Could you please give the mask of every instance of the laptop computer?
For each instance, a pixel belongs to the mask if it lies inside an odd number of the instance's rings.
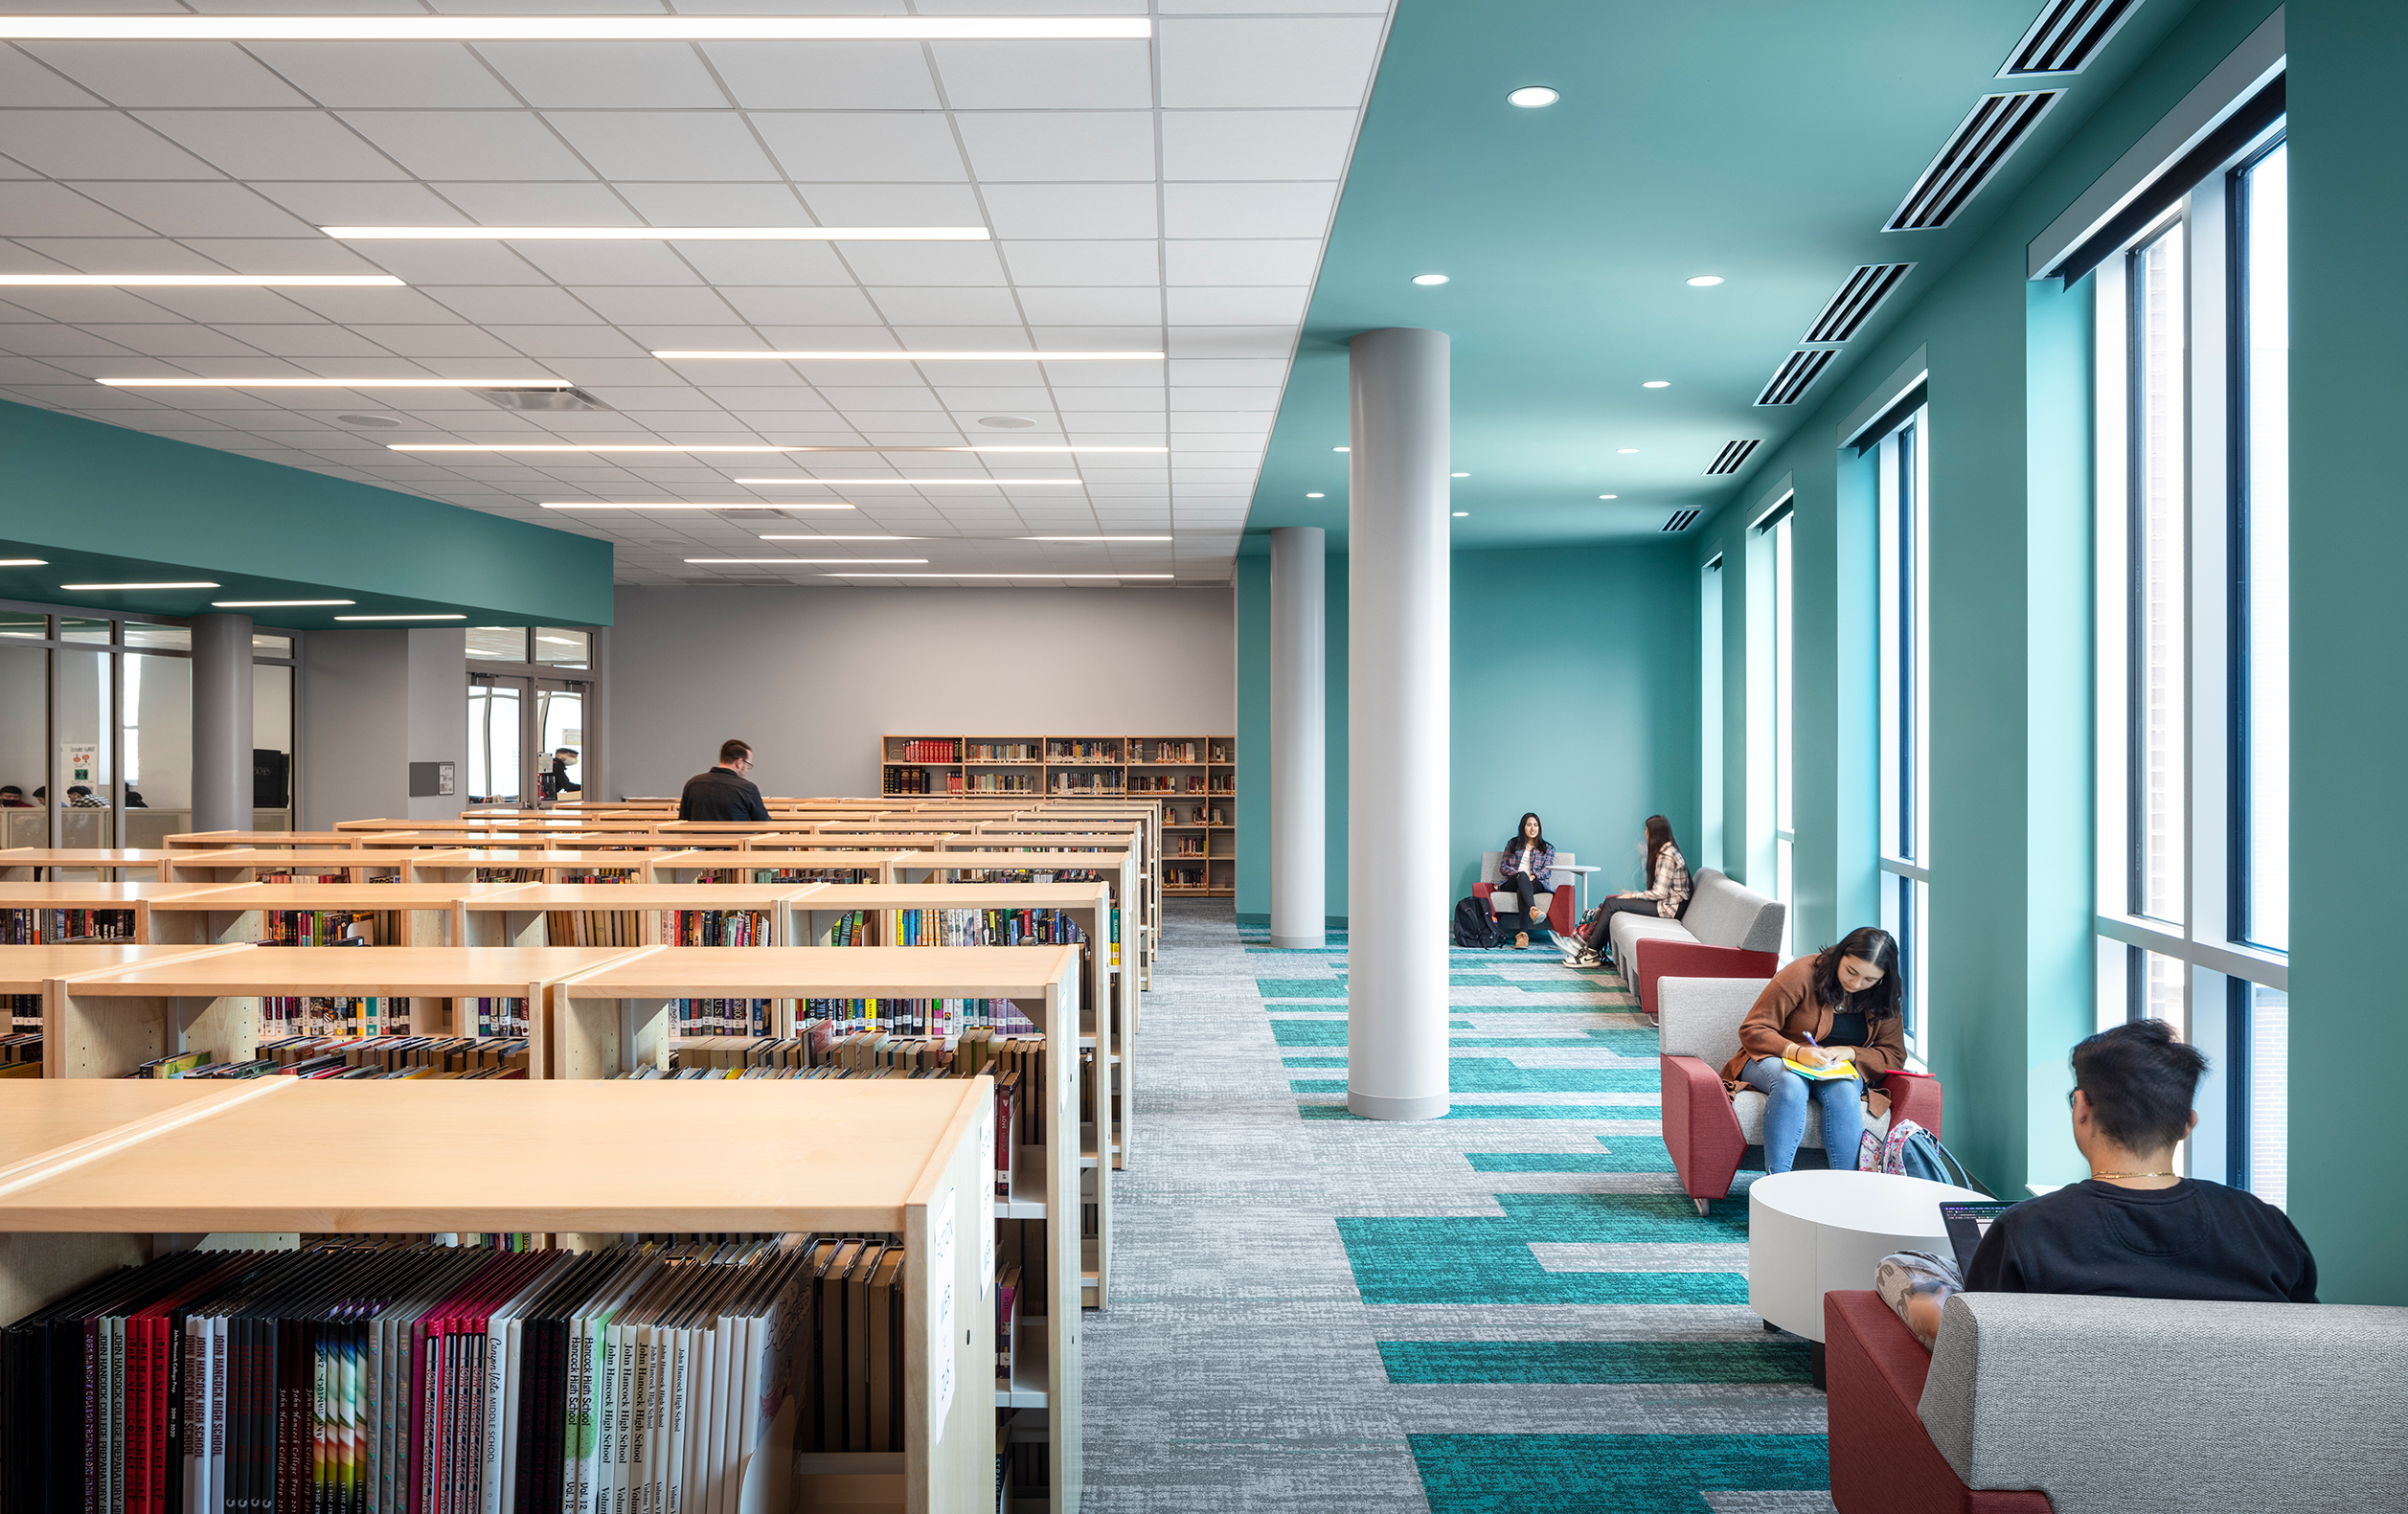
[[[1965,1276],[1982,1238],[1999,1216],[2015,1206],[2008,1202],[1942,1204],[1940,1212],[1952,1246],[1960,1277]]]

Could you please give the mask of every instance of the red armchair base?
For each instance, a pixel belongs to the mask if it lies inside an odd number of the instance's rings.
[[[1655,985],[1661,977],[1706,978],[1772,978],[1780,966],[1777,954],[1660,938],[1643,939],[1633,944],[1630,961],[1621,964],[1643,1010],[1652,1022],[1658,1017]]]
[[[1574,907],[1575,893],[1571,885],[1559,885],[1553,888],[1549,908],[1544,918],[1548,929],[1557,935],[1568,935],[1576,926]],[[1498,886],[1486,883],[1475,883],[1474,895],[1488,903],[1492,915],[1503,915],[1494,896],[1498,892]],[[1518,915],[1518,896],[1513,896],[1511,913]]]
[[[1727,1197],[1748,1145],[1717,1070],[1694,1056],[1660,1056],[1662,1136],[1685,1191],[1704,1215],[1711,1201]],[[1942,1084],[1930,1074],[1900,1072],[1887,1073],[1881,1087],[1891,1099],[1892,1119],[1912,1119],[1938,1138],[1941,1134]],[[1856,1156],[1846,1152],[1838,1164],[1852,1167]]]
[[[1875,1292],[1835,1291],[1825,1294],[1827,1423],[1831,1496],[1839,1514],[2052,1514],[2053,1505],[2044,1493],[2027,1490],[1977,1490],[1966,1487],[1933,1443],[1916,1412],[1932,1358]]]

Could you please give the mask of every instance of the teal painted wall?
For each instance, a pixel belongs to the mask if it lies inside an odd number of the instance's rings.
[[[1931,1012],[1931,1065],[1946,1083],[1947,1141],[1999,1192],[2081,1175],[2063,1111],[2067,1049],[2095,1026],[2091,829],[2092,734],[2090,360],[2091,288],[2030,284],[2025,246],[2267,15],[2269,0],[2202,0],[1994,217],[1961,262],[1920,288],[1910,283],[1894,326],[1824,379],[1813,410],[1693,541],[1693,561],[1724,555],[1726,852],[1739,876],[1767,819],[1752,812],[1745,752],[1763,736],[1761,687],[1750,685],[1749,642],[1749,524],[1784,473],[1796,487],[1796,948],[1806,950],[1876,915],[1875,495],[1869,466],[1837,449],[1837,425],[1920,346],[1929,362],[1932,936],[1920,968]]]
[[[379,600],[463,611],[505,624],[608,625],[612,611],[612,548],[608,542],[32,407],[0,402],[0,539],[64,568],[75,562],[135,561],[201,572],[224,584],[218,598],[284,598],[295,588],[333,589],[361,599],[361,611],[386,608]],[[0,597],[74,603],[54,587],[71,573],[0,569]],[[163,601],[111,595],[114,607],[181,615],[206,609],[209,590]],[[275,611],[275,623],[307,628],[329,623],[324,611]]]
[[[2408,850],[2408,808],[2399,802],[2399,753],[2408,743],[2408,704],[2399,699],[2399,565],[2408,558],[2408,517],[2398,508],[2397,417],[2408,393],[2396,354],[2408,340],[2408,285],[2396,277],[2367,278],[2370,255],[2408,237],[2408,162],[2398,151],[2398,82],[2408,65],[2408,10],[2389,0],[2297,0],[2288,11],[2292,154],[2292,878],[2290,1212],[2317,1253],[2325,1300],[2408,1304],[2408,1209],[2385,1173],[2401,1143],[2396,1104],[2335,1074],[2383,1057],[2397,1030],[2400,1001],[2397,898],[2387,887],[2353,888],[2350,876]]]
[[[1456,897],[1470,893],[1483,850],[1499,848],[1524,808],[1539,811],[1554,844],[1609,870],[1592,877],[1591,895],[1633,886],[1638,869],[1637,843],[1647,815],[1663,811],[1685,839],[1697,825],[1697,625],[1695,568],[1679,545],[1457,552],[1452,558],[1452,779],[1449,824]],[[1238,599],[1240,854],[1238,909],[1240,918],[1268,918],[1268,557],[1239,558]],[[1343,917],[1347,898],[1346,557],[1329,557],[1329,911]],[[1548,608],[1533,617],[1511,607],[1533,598]]]

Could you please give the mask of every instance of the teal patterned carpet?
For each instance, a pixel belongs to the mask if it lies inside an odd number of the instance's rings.
[[[1341,936],[1325,951],[1274,951],[1217,904],[1175,903],[1139,1039],[1139,1161],[1116,1177],[1116,1278],[1111,1308],[1087,1317],[1087,1510],[1168,1514],[1173,1510],[1428,1510],[1435,1514],[1830,1514],[1821,1396],[1809,1387],[1806,1343],[1765,1329],[1746,1305],[1744,1187],[1702,1218],[1679,1191],[1660,1135],[1655,1037],[1616,978],[1562,969],[1554,951],[1455,952],[1450,979],[1452,1114],[1415,1125],[1361,1120],[1345,1111],[1347,960]]]

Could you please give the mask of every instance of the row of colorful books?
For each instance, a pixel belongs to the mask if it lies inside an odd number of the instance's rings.
[[[963,760],[960,742],[950,738],[918,738],[901,741],[898,756],[900,760],[911,762],[952,763]]]
[[[31,1078],[43,1076],[43,1036],[37,1016],[34,1028],[0,1036],[0,1078]]]
[[[125,1076],[136,1078],[229,1079],[282,1075],[317,1079],[527,1078],[530,1047],[525,1040],[394,1036],[297,1036],[261,1043],[250,1059],[221,1062],[214,1051],[192,1051],[146,1062]]]
[[[375,912],[346,910],[260,911],[262,934],[261,944],[290,946],[383,945],[387,939],[379,915]]]
[[[134,940],[136,934],[136,912],[125,910],[63,909],[54,910],[20,909],[0,911],[0,944],[43,944],[69,941]]]

